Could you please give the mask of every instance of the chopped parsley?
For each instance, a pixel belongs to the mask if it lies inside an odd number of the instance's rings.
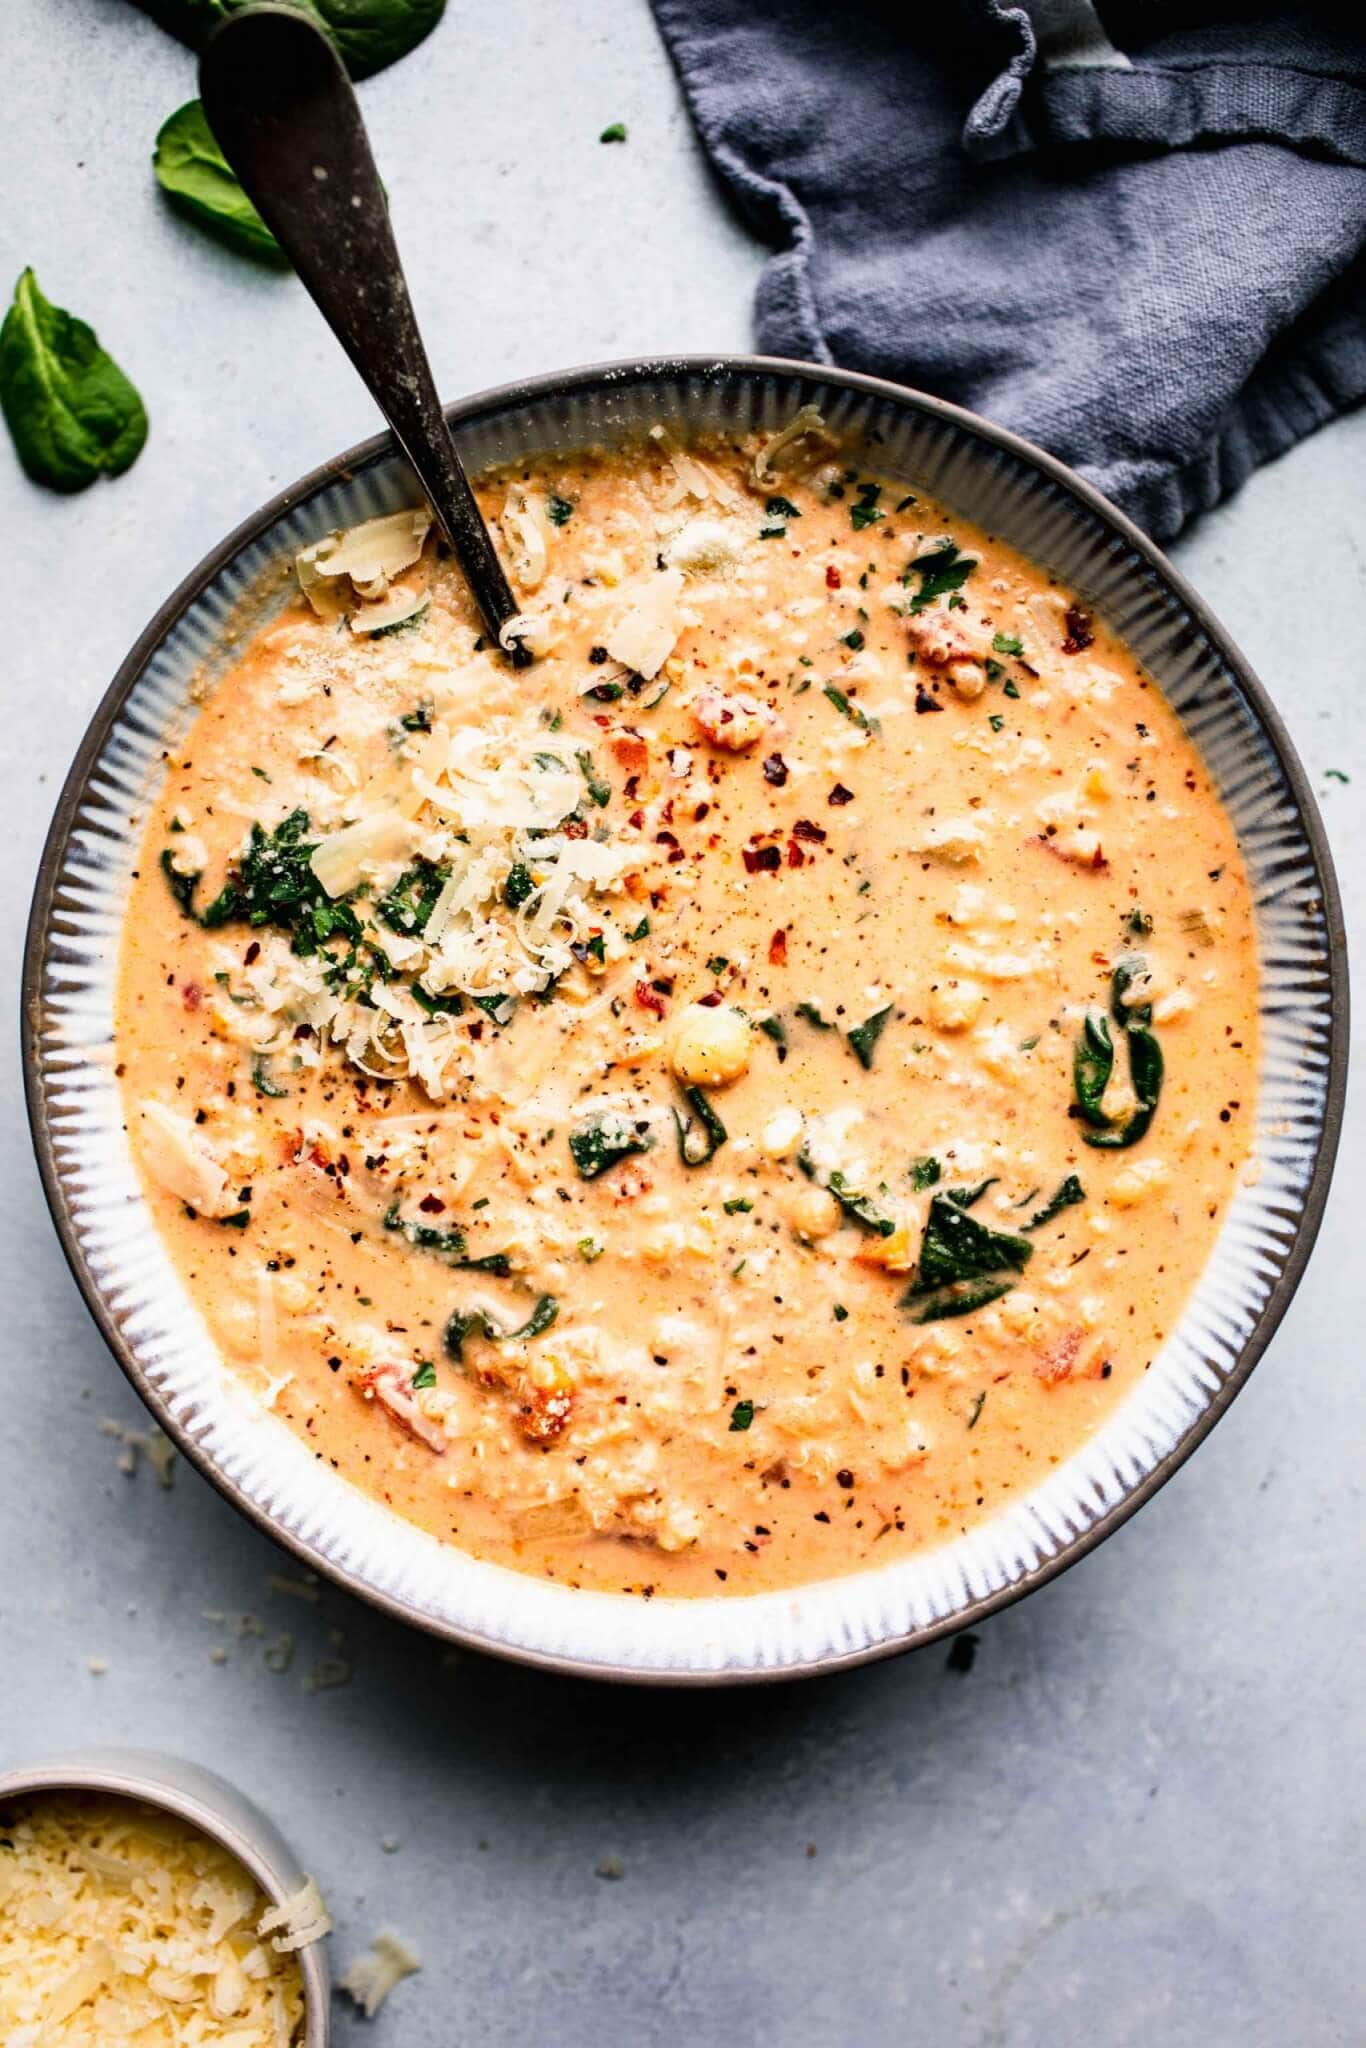
[[[863,730],[874,736],[880,732],[880,726],[877,720],[868,716],[840,690],[833,684],[826,684],[822,692],[835,708]],[[863,636],[858,635],[860,646]]]
[[[547,495],[546,505],[547,515],[554,526],[563,527],[573,515],[574,507],[570,501],[552,492]]]
[[[942,1172],[940,1161],[932,1155],[924,1155],[914,1160],[909,1170],[910,1185],[914,1191],[920,1192],[935,1186],[941,1180]]]
[[[420,1362],[411,1382],[412,1390],[417,1391],[434,1387],[437,1383],[435,1367],[431,1361],[425,1359]]]
[[[886,515],[877,502],[881,496],[881,486],[871,483],[857,485],[857,501],[850,508],[851,525],[855,531],[863,530]]]
[[[590,799],[598,807],[604,807],[609,803],[612,793],[610,784],[600,779],[596,772],[591,752],[587,750],[579,750],[575,757],[585,782]]]
[[[1018,656],[1023,653],[1023,641],[1016,635],[997,632],[993,639],[993,648],[996,653]]]
[[[516,863],[510,869],[503,886],[504,901],[508,907],[515,910],[523,905],[535,891],[536,885],[528,867],[522,863]]]
[[[783,495],[773,495],[767,500],[765,508],[766,514],[772,519],[794,519],[802,516],[799,508]]]
[[[912,560],[901,580],[908,587],[913,576],[919,579],[919,589],[911,599],[910,610],[913,614],[922,611],[937,598],[958,590],[977,566],[976,561],[962,555],[956,543],[947,538],[936,547]]]
[[[725,1200],[723,1204],[724,1212],[728,1215],[752,1213],[754,1206],[753,1200],[747,1197],[737,1197]]]
[[[753,1400],[743,1399],[736,1402],[731,1414],[729,1429],[731,1433],[747,1431],[751,1426],[754,1418],[755,1408]]]

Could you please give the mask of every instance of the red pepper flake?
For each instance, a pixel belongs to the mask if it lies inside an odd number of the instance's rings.
[[[650,984],[644,981],[639,981],[635,984],[634,995],[637,1005],[661,1017],[665,1015],[665,1005],[663,999]]]
[[[800,817],[793,826],[793,833],[797,839],[819,844],[825,843],[828,837],[826,830],[815,823]]]
[[[775,751],[762,762],[764,776],[767,782],[776,787],[783,787],[788,779],[788,768],[780,753]]]
[[[769,845],[756,849],[747,847],[742,850],[744,864],[747,872],[772,871],[780,868],[782,856],[779,848],[775,845]]]
[[[428,1193],[420,1201],[418,1206],[421,1211],[430,1214],[436,1214],[443,1213],[446,1205],[443,1200],[433,1193]]]
[[[941,712],[945,707],[922,685],[918,685],[914,708],[917,713]]]
[[[806,858],[800,846],[794,838],[787,842],[787,863],[790,868],[799,868],[803,866]]]
[[[586,821],[580,817],[571,816],[565,820],[559,829],[566,838],[575,840],[587,838],[588,829]]]
[[[633,828],[639,829],[643,826],[644,820],[644,812],[638,809],[629,815],[628,822]]]
[[[694,822],[702,822],[710,812],[711,806],[709,802],[701,802],[695,808],[693,814]]]
[[[843,806],[854,800],[854,793],[841,783],[837,782],[828,797],[827,802],[833,806]]]
[[[679,842],[675,835],[666,830],[661,830],[656,835],[656,843],[671,847],[677,847]]]
[[[202,1000],[202,992],[198,984],[192,982],[185,984],[182,994],[183,1003],[185,1008],[190,1011],[195,1011],[200,1008]]]
[[[723,999],[721,993],[715,989],[698,999],[698,1007],[719,1007]]]
[[[259,957],[261,950],[260,942],[254,939],[249,945],[244,956],[244,964],[251,967]]]
[[[768,957],[770,965],[785,965],[787,961],[787,933],[785,929],[778,929],[773,934],[769,942]]]
[[[841,575],[837,567],[830,565],[825,572],[825,581],[827,589],[836,590],[841,588]]]
[[[1067,637],[1062,644],[1062,651],[1073,654],[1083,651],[1094,643],[1091,615],[1074,602],[1065,613]]]

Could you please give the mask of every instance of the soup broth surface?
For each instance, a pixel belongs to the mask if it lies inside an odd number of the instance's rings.
[[[415,1523],[476,1556],[577,1586],[666,1595],[753,1593],[846,1573],[952,1537],[1046,1478],[1131,1392],[1179,1316],[1250,1158],[1257,1048],[1253,906],[1233,829],[1196,751],[1150,677],[1077,598],[1015,551],[802,421],[778,441],[600,450],[485,479],[478,492],[511,571],[534,664],[517,670],[491,644],[422,510],[321,539],[292,570],[285,606],[206,690],[149,815],[124,934],[117,1038],[128,1130],[155,1219],[226,1360],[323,1461]]]

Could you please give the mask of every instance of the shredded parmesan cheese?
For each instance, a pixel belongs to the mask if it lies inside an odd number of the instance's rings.
[[[298,1964],[262,1943],[259,1931],[272,1916],[257,1885],[229,1854],[186,1823],[134,1801],[63,1793],[35,1799],[0,1817],[0,2040],[9,2048],[103,2048],[136,2041],[138,2048],[201,2048],[293,2048],[303,2039],[304,1999]],[[298,1945],[326,1930],[326,1914],[310,1885],[314,1910]]]

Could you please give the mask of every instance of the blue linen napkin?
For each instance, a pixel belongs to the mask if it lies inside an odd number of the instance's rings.
[[[902,0],[651,0],[712,163],[750,222],[777,247],[758,288],[757,325],[760,348],[877,373],[950,398],[1032,438],[1078,469],[1161,540],[1239,486],[1252,470],[1366,395],[1366,11],[1359,6],[1175,5],[1165,0],[1102,0],[1103,23],[1088,0]]]

